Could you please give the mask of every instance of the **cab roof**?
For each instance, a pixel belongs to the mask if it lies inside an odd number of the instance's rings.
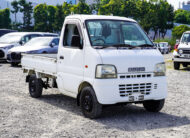
[[[133,22],[137,22],[134,20],[129,18],[116,16],[112,16],[100,15],[83,15],[75,14],[73,15],[67,16],[66,19],[75,19],[73,18],[78,19],[79,19],[83,21],[84,22],[86,20],[101,19],[116,20],[121,20]]]

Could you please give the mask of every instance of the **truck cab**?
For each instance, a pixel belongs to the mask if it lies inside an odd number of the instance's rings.
[[[57,87],[62,94],[78,99],[77,102],[81,109],[85,117],[92,118],[99,117],[102,111],[102,107],[105,105],[111,105],[121,103],[142,103],[147,111],[158,112],[164,107],[164,101],[167,96],[166,70],[163,56],[161,54],[154,46],[152,42],[138,24],[135,20],[122,17],[90,15],[73,15],[66,17],[65,22],[64,22],[60,38],[59,46],[57,55],[40,55],[24,54],[21,62],[25,73],[27,73],[27,82],[29,82],[29,92],[32,97],[37,98],[41,96],[42,92],[42,88],[49,88],[49,81],[53,82],[52,87]]]
[[[180,69],[180,65],[183,65],[183,67],[188,67],[186,66],[190,65],[190,31],[186,31],[188,32],[185,32],[182,36],[180,41],[178,41],[178,45],[179,46],[175,47],[175,49],[173,53],[174,58],[173,59],[174,65],[174,69],[178,70]]]

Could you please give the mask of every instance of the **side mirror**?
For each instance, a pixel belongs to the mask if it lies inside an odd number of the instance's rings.
[[[177,38],[176,43],[179,43],[179,39],[178,40]]]
[[[19,43],[20,45],[24,45],[25,42],[24,41],[20,41]]]
[[[55,43],[51,43],[50,46],[51,47],[53,47],[57,45]]]
[[[79,35],[73,35],[72,38],[71,45],[72,47],[76,47],[80,49],[84,48],[83,47],[81,44],[81,39]]]

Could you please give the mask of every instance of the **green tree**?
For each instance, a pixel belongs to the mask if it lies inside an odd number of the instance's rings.
[[[71,11],[75,13],[76,14],[90,14],[91,13],[90,8],[88,4],[86,4],[85,0],[79,0],[79,3],[78,4],[73,6],[71,9]]]
[[[34,17],[35,23],[34,30],[39,31],[45,32],[48,31],[48,18],[47,5],[45,4],[41,4],[37,5],[34,9]]]
[[[64,13],[61,5],[57,5],[56,7],[55,20],[54,24],[53,24],[55,31],[61,31],[62,25],[63,27],[64,17]]]
[[[71,14],[71,8],[73,7],[72,4],[65,2],[64,1],[62,8],[64,14],[64,18],[70,14]]]
[[[121,5],[123,5],[124,1],[122,0],[110,0],[109,3],[106,3],[109,1],[102,1],[102,4],[103,2],[108,4],[103,4],[102,5],[99,10],[99,14],[108,15],[112,14],[116,16],[123,16],[123,14],[122,10]]]
[[[183,10],[179,9],[180,10],[176,10],[175,13],[174,21],[177,23],[188,24],[190,24],[190,11]]]
[[[11,4],[13,8],[14,9],[10,11],[15,15],[15,23],[17,23],[17,14],[20,8],[19,5],[20,4],[16,1],[18,0],[15,0],[11,2]]]
[[[20,10],[21,13],[22,11],[23,15],[23,28],[26,30],[31,30],[31,23],[33,10],[32,3],[30,2],[26,2],[26,0],[19,0]]]
[[[51,5],[49,5],[47,6],[48,20],[48,30],[49,32],[53,32],[54,30],[53,25],[55,21],[55,19],[56,7]]]
[[[172,31],[172,37],[178,39],[180,39],[182,35],[185,31],[189,31],[190,29],[190,27],[189,27],[185,25],[182,25],[174,27],[174,29]]]
[[[123,16],[127,17],[131,17],[135,19],[138,19],[136,18],[140,15],[138,15],[139,13],[139,9],[137,8],[137,4],[138,0],[128,0],[124,1],[125,2],[121,5],[121,9],[123,13]]]
[[[10,13],[10,9],[8,8],[4,9],[1,9],[0,12],[0,28],[7,28],[7,29],[11,28],[11,24]]]

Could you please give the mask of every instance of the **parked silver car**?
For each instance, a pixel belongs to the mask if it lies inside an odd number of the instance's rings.
[[[163,54],[168,54],[170,51],[169,47],[167,42],[160,42],[159,44],[160,48],[160,52]]]
[[[11,63],[12,66],[15,66],[19,64],[21,60],[21,54],[23,53],[34,54],[51,53],[57,53],[58,49],[59,39],[58,37],[37,37],[32,39],[24,45],[19,47],[15,47],[9,50],[8,53],[7,57],[7,61]]]
[[[9,50],[14,47],[21,46],[23,45],[31,39],[35,37],[50,36],[58,36],[57,34],[51,33],[34,32],[12,32],[14,33],[9,33],[4,35],[1,37],[0,38],[0,59],[5,59],[5,60],[7,59],[7,55],[8,51]]]

